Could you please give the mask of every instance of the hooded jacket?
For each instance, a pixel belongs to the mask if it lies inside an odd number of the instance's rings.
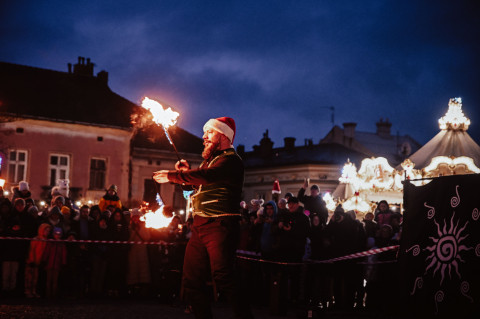
[[[46,228],[51,228],[50,224],[44,223],[39,226],[38,231],[38,235],[33,239],[44,239],[42,240],[32,240],[30,243],[30,248],[28,256],[26,262],[28,264],[34,264],[38,266],[42,262],[42,258],[47,242],[43,240],[48,238],[44,236],[44,233]]]

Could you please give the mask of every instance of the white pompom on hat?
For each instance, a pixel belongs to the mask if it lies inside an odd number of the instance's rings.
[[[236,128],[235,122],[232,118],[228,117],[218,117],[220,118],[213,119],[209,119],[204,126],[203,130],[206,131],[209,129],[212,129],[224,135],[229,139],[232,144],[235,136]]]
[[[29,187],[28,182],[24,181],[20,181],[19,184],[19,190],[22,191],[28,191],[29,189]]]

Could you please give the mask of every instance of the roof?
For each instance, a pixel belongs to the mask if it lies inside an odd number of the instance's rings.
[[[90,75],[86,75],[56,71],[8,63],[0,62],[0,113],[21,117],[35,117],[58,121],[104,125],[125,128],[132,127],[130,116],[139,106],[111,91],[104,79]]]
[[[415,168],[420,169],[429,165],[433,157],[440,156],[452,156],[456,157],[465,156],[472,158],[476,166],[480,168],[480,147],[470,136],[466,131],[460,130],[452,130],[442,130],[421,148],[411,156],[409,157],[412,162],[415,163]]]
[[[81,67],[91,67],[91,73],[80,72],[76,73],[62,72],[8,63],[0,62],[0,114],[16,117],[36,118],[45,120],[132,129],[133,127],[131,116],[135,114],[142,114],[146,112],[143,108],[111,91],[104,78],[93,76],[93,63],[75,65]],[[133,139],[133,146],[139,148],[173,150],[166,137],[163,129],[157,126],[150,126],[135,130],[135,135]],[[201,153],[203,146],[202,139],[178,127],[172,127],[169,131],[179,152],[194,153]]]
[[[355,139],[363,145],[378,157],[384,157],[394,166],[403,161],[407,157],[402,152],[404,147],[409,151],[407,155],[411,154],[419,149],[421,145],[408,135],[391,135],[388,137],[381,136],[376,133],[369,132],[355,131]]]
[[[284,147],[272,149],[271,156],[262,157],[259,153],[254,151],[245,153],[243,156],[245,167],[251,168],[256,167],[265,167],[280,166],[302,164],[320,164],[343,165],[347,162],[348,158],[352,162],[359,164],[361,160],[368,156],[367,154],[356,151],[336,143],[324,143],[317,145],[311,145],[296,147],[292,149],[288,149]]]
[[[133,139],[133,145],[135,148],[158,149],[162,149],[174,151],[173,147],[166,138],[164,130],[160,127],[152,125],[136,132]],[[184,153],[201,154],[203,150],[203,139],[196,136],[179,127],[176,126],[169,128],[168,132],[178,151],[179,152]]]

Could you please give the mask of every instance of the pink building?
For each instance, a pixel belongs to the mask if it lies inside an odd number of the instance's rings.
[[[152,171],[172,168],[176,158],[163,133],[154,129],[148,133],[144,130],[133,131],[131,121],[131,114],[142,111],[140,107],[111,91],[108,85],[108,72],[102,71],[95,76],[93,72],[94,63],[80,56],[76,65],[68,64],[68,72],[61,72],[0,62],[0,178],[7,180],[4,190],[8,191],[22,180],[28,180],[33,199],[48,200],[51,188],[56,185],[58,179],[69,179],[70,198],[81,203],[96,204],[110,184],[117,184],[121,201],[128,206],[150,199],[151,193],[157,190],[152,181]],[[202,140],[177,127],[172,133],[182,157],[194,163],[200,162]],[[178,199],[180,192],[171,185],[165,185],[161,190],[161,195],[165,203],[174,205],[179,210],[185,202]],[[149,134],[154,134],[156,139],[152,142]]]

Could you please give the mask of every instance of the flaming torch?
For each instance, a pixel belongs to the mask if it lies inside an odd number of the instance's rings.
[[[153,228],[158,229],[168,227],[173,218],[173,211],[170,206],[165,206],[159,194],[157,192],[156,198],[157,204],[158,202],[159,208],[154,212],[149,210],[139,219],[145,222],[145,226],[148,228]]]
[[[171,138],[168,132],[168,128],[176,123],[179,113],[174,111],[169,107],[165,110],[162,105],[156,101],[145,97],[142,102],[142,107],[150,111],[153,116],[153,121],[158,125],[162,127],[169,142],[173,147],[179,161],[181,160],[178,152],[176,147]]]

